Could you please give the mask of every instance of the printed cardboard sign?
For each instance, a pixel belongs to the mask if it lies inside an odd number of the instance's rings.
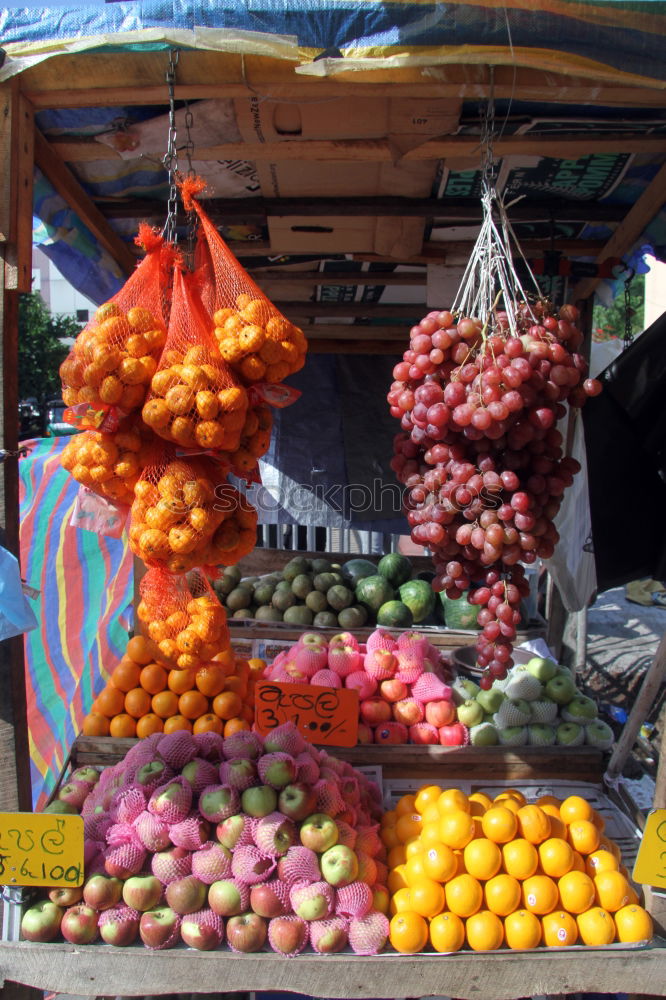
[[[649,814],[645,827],[633,871],[632,877],[637,884],[648,885],[666,890],[666,809],[656,809]]]
[[[267,735],[276,727],[289,721],[295,724],[305,739],[314,744],[326,746],[351,747],[356,745],[358,732],[358,693],[354,690],[265,681],[259,681],[255,688],[256,725],[261,735]]]
[[[81,816],[46,813],[6,813],[0,813],[0,883],[10,886],[76,887],[82,885],[84,880],[84,824]]]

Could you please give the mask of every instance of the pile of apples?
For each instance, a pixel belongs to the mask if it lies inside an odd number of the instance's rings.
[[[23,914],[22,938],[45,943],[61,937],[77,946],[101,940],[117,947],[139,942],[153,950],[185,945],[205,951],[227,945],[235,952],[257,952],[267,943],[276,953],[293,957],[309,945],[318,953],[338,952],[349,945],[356,954],[375,954],[383,948],[388,936],[385,848],[379,836],[381,797],[378,787],[350,766],[307,744],[292,723],[275,728],[265,740],[253,732],[240,731],[225,739],[215,732],[156,734],[134,745],[119,763],[100,772],[90,767],[76,770],[64,790],[68,806],[57,800],[48,811],[70,811],[75,803],[84,820],[85,881],[81,888],[55,888]]]
[[[466,742],[466,728],[456,723],[456,710],[452,697],[452,689],[439,675],[442,663],[440,653],[425,636],[415,632],[403,632],[396,636],[378,627],[362,644],[348,631],[334,636],[329,641],[319,633],[304,633],[296,644],[278,655],[264,673],[264,679],[287,683],[292,682],[358,690],[360,706],[359,743],[392,745],[408,743],[454,745]]]

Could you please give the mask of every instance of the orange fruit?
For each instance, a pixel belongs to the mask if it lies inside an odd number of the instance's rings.
[[[440,953],[456,952],[463,946],[465,938],[465,926],[459,916],[449,911],[438,914],[431,920],[429,928],[430,942],[434,950]]]
[[[212,707],[215,714],[225,721],[228,721],[238,716],[242,706],[241,698],[235,692],[227,691],[223,691],[213,699]]]
[[[550,821],[550,825],[551,829],[550,836],[563,839],[567,839],[567,827],[561,818],[557,806],[545,802],[540,808],[548,817]]]
[[[138,685],[141,671],[141,667],[128,656],[124,655],[111,673],[111,681],[114,686],[125,693]]]
[[[196,671],[193,669],[173,669],[169,671],[167,683],[169,689],[178,695],[182,695],[187,691],[193,690],[195,686]]]
[[[472,810],[472,815],[479,815],[483,814],[473,807],[481,807],[483,812],[492,807],[492,801],[489,796],[482,792],[474,792],[468,797]]]
[[[503,868],[505,872],[518,880],[522,880],[535,874],[539,863],[539,857],[535,846],[523,838],[517,838],[502,845]]]
[[[422,860],[423,869],[426,876],[439,882],[446,882],[457,874],[457,860],[450,847],[439,842],[429,844],[424,850]]]
[[[632,900],[633,891],[628,881],[623,874],[618,871],[607,871],[600,873],[593,878],[596,896],[595,895],[597,905],[612,913],[628,905]]]
[[[420,787],[415,796],[415,811],[423,815],[425,810],[428,806],[436,804],[442,792],[441,786],[436,785],[424,785]]]
[[[137,663],[143,666],[151,662],[152,658],[149,645],[144,637],[140,635],[136,635],[129,640],[126,649],[126,654]]]
[[[615,841],[602,834],[599,841],[599,849],[607,850],[616,858],[619,865],[621,862],[621,852],[619,847]]]
[[[475,827],[474,820],[470,813],[456,808],[451,808],[443,813],[439,823],[440,842],[453,849],[462,849],[471,841],[475,834]]]
[[[522,807],[519,801],[515,798],[511,796],[507,796],[499,801],[493,803],[494,807],[502,806],[511,812],[516,815]]]
[[[519,809],[517,816],[519,831],[523,838],[534,844],[540,844],[551,836],[551,826],[549,817],[537,805],[525,805]]]
[[[140,718],[151,711],[151,695],[141,687],[136,687],[126,693],[124,706],[126,713],[136,719]]]
[[[577,795],[571,795],[564,799],[560,805],[559,810],[561,818],[567,825],[575,821],[583,820],[587,820],[591,821],[594,813],[593,807],[583,798]]]
[[[387,810],[382,816],[380,823],[380,827],[383,829],[386,827],[394,826],[397,821],[397,814],[395,810]]]
[[[606,823],[604,817],[600,813],[593,809],[592,821],[602,835],[605,829]]]
[[[439,831],[439,816],[437,822],[423,822],[422,829],[419,838],[421,841],[424,851],[431,846],[436,845],[441,843]]]
[[[518,822],[515,814],[504,805],[494,805],[481,817],[481,823],[484,836],[495,843],[505,844],[515,838],[518,827]]]
[[[497,844],[485,838],[476,838],[464,847],[463,854],[465,866],[468,873],[478,879],[484,881],[493,877],[499,871],[502,861],[502,853]]]
[[[578,928],[575,918],[569,913],[560,909],[545,915],[541,918],[542,938],[543,943],[549,947],[561,947],[575,944],[578,938]]]
[[[593,880],[584,872],[572,870],[558,880],[558,886],[562,908],[573,914],[579,914],[591,907],[595,899],[595,886]]]
[[[103,715],[91,712],[83,719],[82,729],[83,735],[93,737],[109,735],[109,721],[107,717]]]
[[[424,918],[414,912],[407,911],[394,914],[389,924],[389,940],[396,951],[405,954],[412,954],[422,951],[428,942],[428,926]]]
[[[510,949],[531,949],[536,947],[540,944],[542,928],[538,918],[530,910],[520,909],[506,916],[504,920],[504,928],[506,943]]]
[[[522,884],[523,905],[535,914],[544,915],[555,909],[559,903],[558,884],[546,875],[534,875],[527,879]]]
[[[396,892],[391,898],[390,907],[390,911],[392,915],[399,912],[413,912],[413,907],[411,904],[411,888],[407,887],[403,887]]]
[[[607,945],[614,941],[616,932],[615,923],[611,914],[601,907],[593,907],[577,915],[576,919],[580,937],[585,945]]]
[[[539,805],[542,809],[546,805],[553,806],[559,810],[560,805],[562,800],[550,794],[546,794],[541,796],[536,800],[535,804]]]
[[[387,861],[388,869],[393,869],[399,865],[405,863],[406,857],[405,847],[402,845],[398,845],[388,850]]]
[[[559,879],[573,868],[574,858],[573,850],[568,842],[560,838],[551,837],[538,846],[538,854],[542,869],[546,875]]]
[[[178,710],[178,696],[173,692],[169,690],[164,690],[154,695],[151,700],[151,704],[152,712],[162,719],[166,719],[177,714]]]
[[[586,866],[585,861],[579,852],[574,850],[573,855],[573,866],[572,870],[582,872],[586,872]]]
[[[653,933],[653,923],[650,914],[642,907],[636,904],[630,904],[619,909],[614,915],[618,940],[623,943],[634,943],[651,940]]]
[[[507,799],[512,799],[518,803],[520,807],[526,805],[527,801],[523,793],[516,789],[512,788],[508,788],[499,793],[494,800],[495,804],[503,803]]]
[[[618,859],[609,851],[602,848],[590,854],[585,858],[585,869],[588,875],[593,878],[602,872],[609,871],[619,871]]]
[[[419,813],[401,814],[396,823],[395,830],[398,840],[402,843],[406,843],[414,838],[419,836],[422,826],[422,820]]]
[[[225,689],[225,674],[221,667],[211,661],[198,669],[195,678],[195,683],[198,690],[207,697],[214,697]]]
[[[190,732],[192,731],[192,723],[182,715],[177,714],[166,719],[164,723],[164,733],[171,733],[182,730]]]
[[[93,711],[106,716],[110,718],[120,714],[124,711],[125,699],[125,693],[111,684],[108,684],[100,693],[95,700]]]
[[[403,845],[405,850],[405,860],[418,856],[423,855],[423,847],[419,836],[417,836],[408,841]]]
[[[417,882],[426,877],[423,866],[422,854],[412,854],[403,865],[407,884],[411,887]]]
[[[109,731],[111,736],[118,738],[127,738],[136,736],[136,722],[133,717],[125,713],[121,713],[113,717],[110,721]]]
[[[249,731],[251,728],[250,724],[244,719],[235,717],[225,721],[223,734],[225,738],[239,731]]]
[[[194,690],[183,693],[179,698],[178,705],[180,714],[191,720],[194,720],[208,713],[209,707],[209,700],[199,691]]]
[[[465,873],[456,876],[445,884],[446,908],[460,917],[466,918],[477,912],[481,907],[483,900],[483,891],[479,881],[469,874]]]
[[[237,693],[242,699],[247,693],[248,685],[247,678],[235,675],[226,678],[225,689]]]
[[[438,810],[442,815],[451,810],[456,810],[469,813],[470,809],[469,800],[466,794],[456,787],[442,791],[436,802]]]
[[[443,911],[445,904],[445,890],[440,883],[422,876],[410,885],[411,894],[412,910],[423,917],[432,918]]]
[[[481,910],[467,919],[465,928],[467,941],[472,950],[481,951],[496,950],[501,947],[504,939],[504,928],[502,922],[497,915],[488,910]]]
[[[193,733],[196,734],[206,732],[214,732],[221,735],[223,732],[223,724],[221,719],[213,713],[206,713],[195,720],[193,724]]]
[[[568,837],[571,844],[576,851],[583,855],[587,855],[593,853],[599,847],[600,839],[600,833],[596,826],[589,820],[576,820],[569,824],[568,831]]]
[[[404,864],[396,866],[389,874],[387,882],[389,891],[393,894],[403,888],[409,888]]]
[[[401,843],[399,840],[394,826],[388,826],[380,831],[380,838],[385,847],[389,849],[398,845]]]
[[[136,729],[136,736],[139,738],[144,738],[155,733],[163,732],[164,723],[160,717],[153,713],[148,713],[137,720]]]
[[[167,685],[168,675],[167,671],[160,665],[156,663],[149,663],[141,669],[139,681],[141,687],[151,695],[154,695],[166,689]]]
[[[406,794],[401,797],[396,804],[395,808],[396,818],[396,822],[399,817],[416,811],[415,802],[415,794]]]
[[[484,899],[486,907],[493,912],[500,916],[506,916],[514,911],[521,905],[521,890],[520,883],[513,877],[507,874],[501,873],[488,880],[484,887]]]

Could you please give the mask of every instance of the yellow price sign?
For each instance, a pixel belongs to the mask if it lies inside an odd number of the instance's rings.
[[[666,888],[666,809],[659,809],[649,812],[633,871],[633,878],[636,883],[661,888]]]
[[[84,880],[84,820],[76,814],[18,813],[0,813],[0,884],[12,886],[41,886],[56,887],[81,886]]]

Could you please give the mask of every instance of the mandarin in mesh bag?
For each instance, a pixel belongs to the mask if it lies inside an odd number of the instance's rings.
[[[235,451],[222,456],[229,463],[231,472],[239,478],[249,482],[258,481],[258,459],[264,455],[269,448],[273,422],[271,410],[268,406],[261,404],[248,406],[245,423],[241,431],[239,447]]]
[[[249,383],[280,383],[290,374],[298,371],[303,367],[307,350],[307,341],[302,331],[283,316],[258,287],[242,267],[194,196],[202,191],[205,185],[199,178],[188,178],[180,185],[185,210],[196,210],[208,246],[215,284],[214,310],[213,314],[214,332],[222,358]]]
[[[207,318],[196,292],[180,268],[175,269],[171,311],[168,335],[159,367],[152,377],[149,396],[142,410],[143,421],[159,436],[184,448],[193,449],[234,451],[239,447],[241,430],[245,422],[248,403],[247,394],[222,358],[209,332]]]
[[[61,456],[61,464],[75,480],[111,502],[131,505],[134,500],[134,489],[148,460],[152,436],[144,426],[130,417],[123,421],[116,432],[105,433],[89,430],[73,435],[66,444]]]
[[[134,490],[135,498],[131,508],[129,538],[131,550],[148,566],[161,567],[172,573],[180,574],[207,563],[206,552],[216,532],[226,518],[230,516],[217,500],[216,491],[220,489],[221,478],[214,462],[203,457],[184,460],[175,456],[175,450],[170,450],[156,458],[145,469]]]
[[[238,562],[254,548],[256,543],[256,532],[258,517],[257,512],[245,495],[230,484],[226,483],[217,490],[217,504],[223,511],[224,519],[215,532],[206,550],[204,565],[234,565]]]
[[[156,660],[172,669],[195,670],[229,646],[229,637],[225,612],[204,575],[197,570],[185,575],[175,576],[162,569],[150,568],[140,583],[140,600],[137,610],[141,633],[157,645]]]
[[[123,413],[129,413],[143,405],[151,378],[155,372],[166,338],[163,293],[164,276],[173,259],[173,249],[147,225],[141,224],[136,242],[145,248],[146,256],[120,291],[110,300],[97,309],[93,318],[77,337],[69,355],[60,367],[63,400],[69,406],[87,404],[93,407],[105,406],[116,407]]]

